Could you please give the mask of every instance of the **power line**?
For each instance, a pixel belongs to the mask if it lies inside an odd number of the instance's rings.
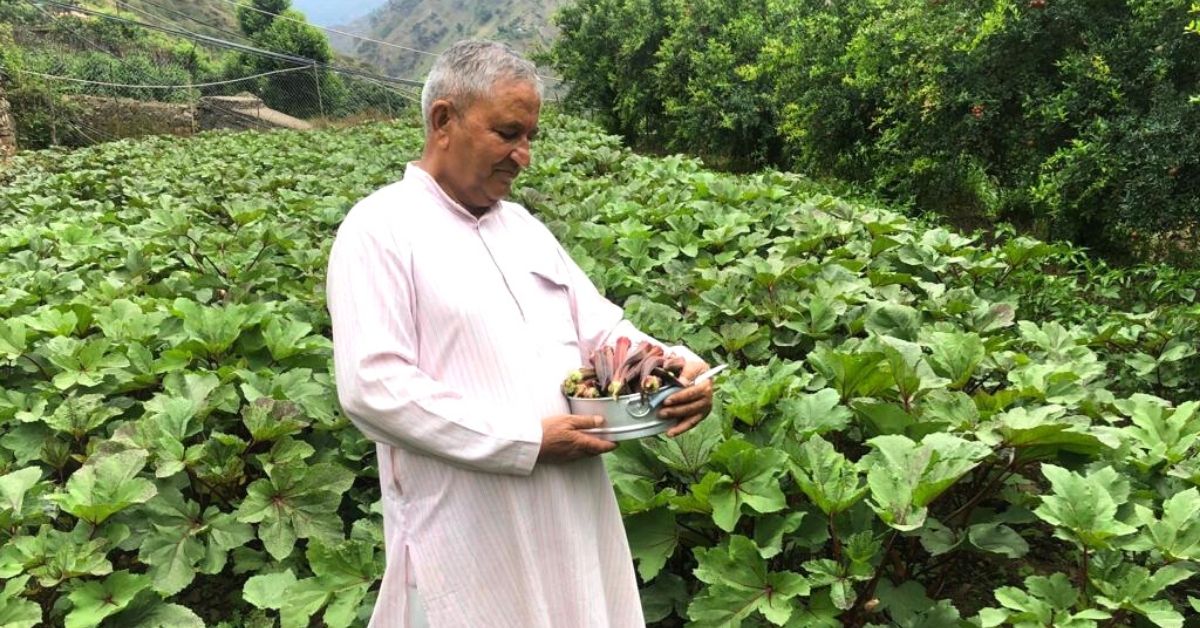
[[[106,82],[47,74],[16,68],[10,68],[19,73],[31,75],[49,79],[85,84],[117,88],[170,89],[191,89],[217,86],[235,83],[287,72],[306,71],[310,69],[309,67],[295,67],[271,71],[235,79],[193,84],[165,85],[127,84]]]
[[[285,15],[264,10],[251,5],[241,3],[234,0],[219,0],[228,4],[280,19],[310,26],[328,32],[364,41],[432,57],[438,57],[437,53],[430,52],[347,32],[314,24],[310,22]],[[538,76],[540,78],[562,83],[562,78],[550,76]]]
[[[186,13],[156,3],[150,0],[142,0],[143,3],[157,8],[171,14],[188,20],[196,23],[215,32],[221,33],[225,35],[249,41],[247,37],[243,34],[227,30],[219,26],[205,22]],[[112,0],[117,4],[122,6],[128,9],[146,16],[162,20],[163,17],[135,7],[127,2],[120,0]]]
[[[423,55],[437,57],[436,53],[421,50],[346,32],[335,29],[317,25],[304,20],[297,19],[292,17],[267,11],[250,5],[240,3],[235,0],[219,0],[229,4],[276,18],[307,25],[328,32],[403,50]]]
[[[374,79],[380,81],[420,87],[425,83],[416,80],[399,78],[363,71],[289,54],[275,52],[210,36],[170,27],[152,24],[53,0],[40,0],[45,4],[98,17],[102,19],[119,22],[156,30],[194,41],[202,41],[211,45],[290,62],[294,64],[325,69],[344,74]],[[32,3],[34,0],[25,0]]]
[[[112,52],[81,35],[73,28],[69,25],[65,28],[74,36],[99,52],[113,56]],[[32,0],[25,0],[25,2],[40,12],[52,21],[55,21],[55,16],[53,15],[43,7],[39,5]]]

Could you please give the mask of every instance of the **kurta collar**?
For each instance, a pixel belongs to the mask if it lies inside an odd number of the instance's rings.
[[[460,203],[448,195],[434,177],[414,162],[409,162],[406,167],[405,174],[405,179],[412,178],[417,181],[433,194],[443,207],[467,219],[477,223],[496,215],[502,207],[500,201],[494,204],[481,216],[477,217]]]

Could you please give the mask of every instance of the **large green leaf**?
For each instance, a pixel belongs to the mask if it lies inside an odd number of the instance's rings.
[[[37,484],[42,474],[41,470],[36,467],[29,467],[0,476],[0,514],[7,510],[13,514],[14,519],[20,517],[24,507],[24,499],[27,492]]]
[[[648,439],[643,443],[645,448],[672,471],[693,478],[698,477],[709,461],[712,451],[724,440],[721,433],[721,426],[718,420],[710,419],[701,422],[694,428],[675,438]]]
[[[841,405],[838,392],[830,388],[825,388],[813,394],[803,394],[797,398],[787,399],[780,403],[780,410],[787,420],[787,425],[795,439],[802,441],[812,435],[819,435],[844,429],[849,425],[853,416],[849,409]]]
[[[722,444],[713,454],[713,461],[725,468],[725,474],[719,477],[708,495],[708,499],[712,506],[714,522],[725,531],[732,531],[741,515],[743,504],[760,513],[778,512],[785,507],[786,501],[777,477],[786,470],[785,463],[787,456],[784,452],[769,448],[757,448],[743,440],[731,440]]]
[[[791,472],[797,484],[810,500],[827,515],[832,515],[846,510],[865,496],[869,489],[863,481],[856,466],[850,462],[829,443],[819,436],[814,436],[792,452]]]
[[[118,612],[127,606],[140,591],[151,585],[149,577],[120,570],[110,575],[102,581],[92,581],[81,584],[67,596],[74,606],[67,614],[65,620],[65,628],[89,628],[97,625],[105,618]]]
[[[1185,563],[1178,563],[1167,565],[1153,572],[1144,567],[1127,563],[1113,566],[1098,577],[1093,576],[1091,580],[1101,594],[1095,597],[1098,604],[1112,611],[1124,610],[1142,615],[1161,628],[1183,628],[1184,618],[1173,606],[1169,600],[1156,598],[1168,587],[1192,577],[1196,571],[1195,566]]]
[[[679,540],[679,531],[675,515],[666,508],[657,508],[650,511],[636,514],[628,517],[624,520],[631,552],[638,565],[638,572],[644,582],[649,582],[656,577],[674,552]]]
[[[795,609],[795,598],[809,594],[809,583],[802,575],[791,572],[771,572],[752,541],[746,537],[735,535],[729,538],[728,545],[708,549],[698,548],[695,552],[698,563],[695,572],[696,578],[709,585],[702,594],[694,599],[688,609],[689,618],[706,626],[730,626],[736,628],[756,610],[775,625],[785,625]]]
[[[269,553],[279,561],[291,554],[298,538],[316,538],[335,543],[343,538],[343,525],[337,511],[342,495],[354,481],[354,476],[342,467],[326,463],[305,467],[302,463],[268,468],[268,478],[257,480],[248,487],[248,494],[236,513],[238,521],[258,524],[258,535]]]
[[[1193,401],[1185,403],[1172,410],[1164,400],[1142,394],[1135,394],[1130,399],[1117,401],[1114,405],[1129,418],[1133,425],[1124,428],[1140,452],[1140,463],[1145,469],[1165,461],[1171,464],[1181,462],[1200,437],[1200,416],[1197,412],[1200,402]]]
[[[64,510],[92,524],[100,524],[116,513],[130,506],[147,502],[157,494],[157,489],[152,482],[137,476],[145,465],[148,453],[143,450],[126,450],[109,455],[99,455],[92,458],[69,478],[66,485],[66,492],[48,496]]]
[[[222,513],[214,506],[201,513],[199,504],[186,500],[178,490],[165,490],[147,506],[150,528],[146,532],[138,553],[138,558],[151,567],[147,573],[152,577],[154,590],[164,596],[171,596],[182,590],[192,582],[197,572],[217,574],[224,568],[228,550],[242,545],[253,538],[253,530],[249,524],[238,522],[230,514]]]
[[[1055,535],[1063,539],[1076,542],[1087,548],[1102,549],[1110,547],[1114,539],[1136,533],[1138,529],[1116,519],[1117,508],[1129,499],[1129,483],[1110,466],[1082,475],[1051,464],[1042,464],[1042,472],[1051,483],[1052,493],[1043,497],[1042,502],[1034,512],[1041,519],[1055,526]]]
[[[901,435],[880,436],[867,441],[874,449],[858,463],[866,471],[871,497],[868,503],[886,524],[902,531],[916,530],[924,523],[929,503],[991,453],[991,449],[981,443],[969,441],[944,433],[934,433],[925,437],[919,444]]]
[[[30,628],[42,624],[42,610],[35,602],[22,598],[21,594],[25,591],[29,576],[22,576],[6,580],[3,591],[0,591],[0,627],[7,628]]]
[[[986,351],[982,338],[975,333],[965,332],[931,332],[925,339],[932,352],[929,362],[935,372],[949,380],[949,388],[960,389],[969,382],[986,355]]]
[[[1127,550],[1137,551],[1158,550],[1167,560],[1200,560],[1200,491],[1193,487],[1177,493],[1164,501],[1161,519],[1156,518],[1152,510],[1139,504],[1134,506],[1136,517],[1143,527],[1138,537],[1124,546]]]
[[[1064,574],[1056,573],[1049,576],[1030,576],[1024,579],[1025,589],[1007,586],[998,588],[994,595],[1004,608],[986,608],[980,612],[981,625],[989,628],[1007,623],[1016,626],[1062,626],[1072,628],[1095,628],[1097,621],[1111,618],[1110,613],[1090,608],[1078,613],[1074,612],[1079,596],[1078,590]]]

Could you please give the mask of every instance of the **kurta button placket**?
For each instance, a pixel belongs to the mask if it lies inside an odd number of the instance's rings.
[[[500,261],[504,258],[504,251],[502,246],[496,246],[490,243],[483,220],[490,218],[493,223],[496,219],[490,215],[476,221],[474,226],[476,232],[488,253],[523,321],[528,325],[529,319],[513,286],[513,276],[505,268],[505,264]],[[500,254],[496,255],[498,250]]]

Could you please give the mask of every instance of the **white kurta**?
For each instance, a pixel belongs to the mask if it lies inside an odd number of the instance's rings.
[[[356,204],[340,227],[330,255],[327,291],[332,323],[338,399],[354,424],[376,443],[382,489],[387,566],[372,620],[374,628],[404,628],[407,606],[406,583],[414,579],[432,627],[629,628],[644,624],[630,553],[614,494],[601,460],[597,456],[568,464],[535,464],[540,447],[542,418],[569,413],[559,387],[568,370],[577,368],[594,347],[622,335],[645,339],[596,289],[546,228],[521,206],[503,201],[477,219],[445,194],[430,175],[411,163],[403,179]]]

